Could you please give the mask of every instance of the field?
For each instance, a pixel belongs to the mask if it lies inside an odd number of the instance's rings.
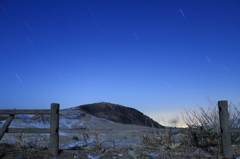
[[[134,125],[127,125],[99,120],[98,125],[108,125],[112,129],[103,129],[99,127],[95,129],[67,130],[60,130],[60,146],[61,152],[58,158],[69,158],[96,159],[115,158],[128,159],[140,158],[155,159],[196,158],[218,158],[221,156],[219,146],[216,146],[194,147],[190,145],[190,141],[186,139],[184,134],[187,134],[187,129],[158,129]],[[49,151],[49,134],[5,134],[0,147],[1,154],[4,159],[11,158],[15,158],[20,156],[23,158],[53,158]],[[240,152],[237,146],[233,146],[236,153]]]
[[[69,109],[67,110],[62,110],[60,114],[60,127],[59,132],[60,136],[59,141],[60,155],[55,157],[50,154],[49,140],[50,136],[49,134],[42,134],[6,133],[0,142],[0,158],[7,159],[13,158],[14,159],[29,159],[33,158],[46,159],[55,158],[64,159],[68,158],[93,159],[114,159],[112,158],[121,159],[146,159],[199,159],[214,158],[219,159],[223,158],[221,151],[221,144],[219,128],[211,126],[211,123],[206,124],[205,118],[209,119],[209,115],[212,119],[216,119],[213,114],[217,111],[205,111],[202,109],[197,113],[194,111],[185,111],[186,123],[190,127],[186,128],[172,128],[158,129],[153,127],[149,127],[136,125],[130,125],[113,122],[102,118],[98,118],[89,114],[86,114],[79,119],[79,114],[73,109]],[[27,128],[31,127],[40,128],[44,128],[49,127],[49,118],[45,116],[44,118],[31,119],[14,119],[10,126],[13,128]],[[233,157],[236,158],[240,156],[239,137],[239,133],[231,134],[232,143]],[[238,125],[239,118],[233,115],[236,124]],[[238,115],[239,115],[238,111],[233,111]],[[196,121],[201,124],[196,125]],[[3,120],[0,127],[4,124]],[[191,116],[192,112],[195,116]],[[215,124],[217,122],[212,120]],[[210,112],[210,114],[205,114]]]
[[[115,123],[113,128],[108,130],[106,129],[78,130],[67,130],[61,131],[61,134],[72,134],[70,135],[60,135],[60,148],[64,149],[58,158],[108,158],[148,158],[185,158],[190,156],[192,158],[201,156],[203,158],[212,158],[211,153],[207,149],[199,148],[191,148],[186,145],[181,145],[181,129],[173,129],[172,132],[174,134],[178,132],[179,134],[174,136],[169,134],[170,129],[152,129],[148,127],[128,125],[126,125]],[[28,134],[5,134],[3,141],[9,144],[1,144],[0,149],[5,158],[14,158],[21,156],[24,158],[47,158],[52,157],[48,149],[49,139],[49,135],[37,134],[38,135]]]

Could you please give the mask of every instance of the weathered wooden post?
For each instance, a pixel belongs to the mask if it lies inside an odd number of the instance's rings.
[[[51,106],[51,115],[50,132],[50,150],[52,154],[52,155],[56,156],[59,155],[59,104],[55,103],[52,103]]]
[[[232,154],[231,141],[230,131],[229,122],[228,103],[227,101],[218,101],[219,114],[220,122],[221,137],[222,145],[222,152],[224,156],[225,157],[232,158]]]
[[[10,114],[5,123],[0,130],[0,140],[1,140],[5,132],[8,128],[8,127],[10,124],[15,115],[16,114]]]

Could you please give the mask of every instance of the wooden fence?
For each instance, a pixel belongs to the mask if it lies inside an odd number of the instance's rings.
[[[223,156],[228,158],[232,158],[231,138],[231,133],[233,133],[240,132],[240,128],[230,128],[229,121],[228,103],[228,102],[224,100],[222,101],[218,101],[219,116],[221,136],[221,150],[223,154]],[[197,131],[198,133],[198,130],[194,130],[193,132],[195,137],[195,141],[197,144],[196,133]]]
[[[0,141],[4,134],[5,133],[50,133],[50,150],[52,154],[52,155],[57,156],[59,153],[59,106],[60,108],[59,104],[55,103],[52,103],[51,105],[51,109],[45,109],[21,110],[15,110],[17,109],[11,110],[0,110],[0,114],[9,114],[9,116],[8,118],[0,130]],[[50,114],[51,118],[50,124],[50,128],[8,128],[11,122],[15,115],[16,114]]]
[[[218,101],[219,115],[220,122],[221,138],[222,148],[222,152],[224,156],[225,157],[232,158],[231,138],[231,133],[238,132],[236,133],[240,132],[240,128],[230,128],[229,121],[228,103],[227,101]]]
[[[56,156],[59,154],[59,104],[55,103],[51,103],[51,109],[46,109],[24,110],[0,110],[0,114],[10,114],[8,118],[3,126],[0,130],[0,141],[5,132],[6,133],[50,133],[50,150],[53,155]],[[229,123],[228,102],[226,101],[218,101],[219,115],[220,123],[222,150],[224,157],[232,158],[231,137],[231,133],[240,131],[240,128],[236,129],[230,128]],[[16,114],[50,114],[51,116],[50,128],[8,128],[11,122],[15,115]]]

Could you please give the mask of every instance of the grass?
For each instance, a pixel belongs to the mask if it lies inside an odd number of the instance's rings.
[[[99,124],[96,128],[77,135],[68,136],[67,140],[70,144],[79,141],[86,144],[80,144],[61,151],[61,152],[57,159],[76,158],[82,158],[86,159],[95,157],[100,159],[121,158],[128,159],[141,158],[164,159],[185,159],[189,158],[194,159],[200,159],[213,158],[218,159],[222,158],[220,147],[221,144],[219,120],[217,106],[215,105],[214,107],[210,107],[206,110],[201,107],[197,110],[185,110],[182,114],[184,121],[188,128],[172,128],[166,129],[148,128],[140,131],[139,129],[135,127],[135,135],[138,139],[139,145],[121,145],[119,142],[131,140],[130,134],[122,134],[122,141],[108,138],[103,138],[102,135],[103,131]],[[5,137],[5,143],[0,143],[0,158],[7,159],[21,157],[25,159],[35,158],[38,159],[43,159],[54,158],[49,151],[49,136],[40,134],[35,135],[27,134],[15,134],[16,143],[13,143]],[[238,126],[240,117],[240,110],[231,103],[229,107],[230,119],[230,127],[235,128]],[[233,148],[233,155],[235,158],[240,155],[240,150],[237,145],[240,143],[239,138],[240,133],[232,133],[231,137]],[[177,131],[178,135],[173,135]],[[88,143],[91,139],[92,143]],[[65,146],[62,143],[62,148]],[[60,137],[60,143],[62,141]]]
[[[197,146],[211,144],[215,144],[219,145],[221,141],[221,139],[220,134],[221,136],[220,125],[219,116],[217,108],[218,108],[216,103],[214,106],[210,107],[206,110],[201,107],[200,106],[198,111],[194,110],[185,110],[184,113],[183,118],[185,122],[188,127],[189,132],[188,134],[192,141],[193,146]],[[239,108],[231,103],[229,106],[229,119],[230,123],[229,124],[230,128],[238,128],[240,124],[240,112]],[[231,138],[232,144],[239,144],[240,142],[239,138],[240,132],[239,130],[239,133],[231,133]],[[192,131],[197,129],[197,132]]]

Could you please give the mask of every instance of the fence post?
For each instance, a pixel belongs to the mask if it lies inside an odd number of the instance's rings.
[[[230,131],[229,122],[228,103],[227,101],[218,101],[219,115],[220,121],[220,125],[222,146],[222,150],[224,157],[232,158],[232,154],[231,141]]]
[[[59,104],[55,103],[51,103],[51,115],[50,132],[50,150],[53,155],[56,156],[59,154]]]
[[[1,140],[5,132],[8,128],[8,127],[10,124],[15,115],[16,114],[10,114],[6,121],[5,120],[5,124],[1,127],[3,128],[0,128],[0,140]]]

